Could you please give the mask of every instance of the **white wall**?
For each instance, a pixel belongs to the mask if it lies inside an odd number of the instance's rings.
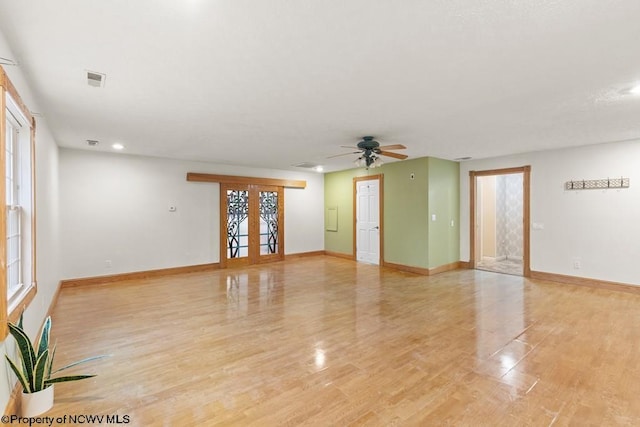
[[[640,285],[640,270],[637,266],[640,255],[640,220],[640,141],[595,145],[577,148],[529,153],[520,155],[463,162],[460,167],[461,179],[461,260],[469,260],[469,170],[477,171],[531,165],[531,222],[545,225],[543,230],[530,229],[531,243],[531,270]],[[621,176],[630,178],[630,189],[564,191],[564,182],[574,179],[597,179]],[[573,258],[580,258],[581,269],[573,269]]]
[[[36,118],[36,250],[37,266],[36,277],[38,285],[37,295],[24,313],[24,324],[28,334],[32,337],[36,334],[44,320],[46,314],[59,283],[58,240],[58,148],[48,128],[45,118]],[[19,67],[11,66],[4,66],[5,70],[24,102],[31,111],[40,111],[22,72]],[[15,378],[9,379],[8,368],[5,363],[6,369],[0,369],[0,407],[6,407],[10,394],[15,382]],[[1,32],[0,34],[0,57],[15,58]],[[14,354],[14,343],[11,337],[0,344],[0,354]]]
[[[290,254],[324,249],[323,214],[324,176],[314,173],[254,169],[213,164],[82,150],[60,149],[61,275],[63,279],[86,277],[219,262],[219,188],[218,184],[186,182],[186,172],[195,172],[290,179],[303,179],[307,181],[306,189],[285,189],[285,252]],[[168,212],[172,204],[178,209],[174,212]],[[108,259],[112,263],[110,268],[105,264]]]

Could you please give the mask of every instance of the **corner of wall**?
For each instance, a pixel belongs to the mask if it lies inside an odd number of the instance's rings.
[[[460,202],[460,168],[458,162],[429,157],[429,199],[428,204],[429,208],[428,219],[429,228],[428,232],[429,248],[429,268],[435,268],[460,261]]]

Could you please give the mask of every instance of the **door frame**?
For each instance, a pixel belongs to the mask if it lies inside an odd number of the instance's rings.
[[[284,187],[278,186],[254,184],[220,183],[220,268],[237,267],[284,260]],[[227,258],[227,247],[228,243],[227,232],[227,189],[236,190],[244,190],[248,191],[248,256],[243,258],[231,259]],[[260,255],[260,240],[259,193],[262,191],[270,191],[277,192],[278,196],[278,252],[275,254]]]
[[[353,192],[352,196],[353,204],[353,221],[352,225],[353,229],[352,237],[353,245],[353,259],[357,261],[357,183],[361,181],[374,180],[378,179],[379,185],[379,208],[379,234],[380,232],[379,241],[379,266],[384,265],[384,178],[384,174],[378,174],[376,175],[372,175],[357,177],[353,177]]]
[[[476,261],[476,211],[477,177],[488,176],[503,175],[521,173],[523,174],[523,277],[531,277],[530,258],[530,179],[531,165],[527,166],[469,172],[470,180],[470,251],[469,262],[470,268],[475,269]]]

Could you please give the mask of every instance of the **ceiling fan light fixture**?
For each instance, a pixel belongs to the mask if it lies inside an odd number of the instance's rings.
[[[359,142],[358,142],[356,147],[346,146],[341,146],[344,148],[351,148],[357,150],[350,153],[345,153],[327,157],[332,158],[352,154],[357,154],[360,156],[354,160],[354,164],[358,167],[365,167],[368,169],[382,166],[384,163],[381,156],[386,156],[402,160],[406,159],[409,156],[398,153],[389,150],[394,150],[407,149],[403,144],[395,144],[380,146],[379,142],[374,140],[372,136],[366,136]]]
[[[357,165],[360,166],[364,166],[368,169],[369,168],[373,168],[377,167],[382,166],[383,163],[379,156],[378,156],[374,154],[365,153],[364,155],[360,157],[357,161]]]

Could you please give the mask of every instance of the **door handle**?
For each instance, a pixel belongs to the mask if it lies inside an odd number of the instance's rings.
[[[376,226],[372,229],[374,230],[378,230],[379,228],[379,226]]]

